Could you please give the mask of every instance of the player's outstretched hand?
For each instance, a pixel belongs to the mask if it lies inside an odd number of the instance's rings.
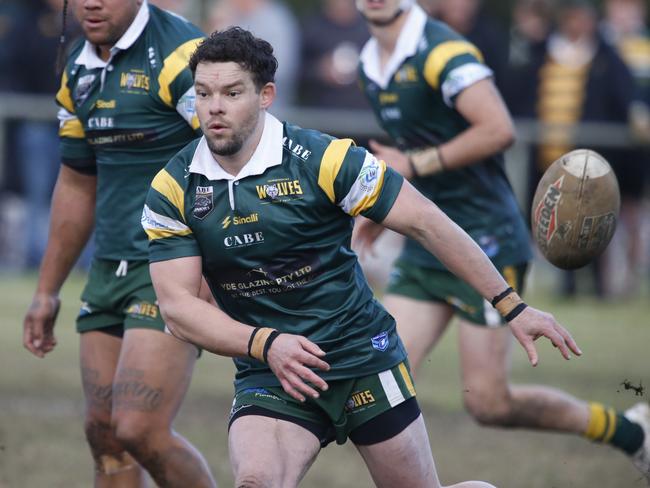
[[[53,350],[57,343],[53,330],[58,312],[60,307],[60,301],[58,297],[46,294],[36,294],[29,308],[24,320],[23,327],[23,343],[24,347],[37,357],[43,357],[48,353]]]
[[[552,315],[529,306],[509,323],[513,334],[525,350],[532,365],[536,366],[538,362],[538,354],[534,344],[534,341],[541,337],[547,337],[555,347],[557,347],[565,359],[570,359],[570,351],[580,356],[582,352],[568,331],[558,323]]]
[[[305,394],[316,399],[320,394],[309,383],[322,391],[326,391],[328,387],[327,383],[309,368],[314,368],[326,371],[330,369],[330,365],[321,359],[326,353],[315,344],[302,336],[282,333],[273,342],[267,353],[267,363],[280,382],[285,392],[301,402],[305,401]]]
[[[409,157],[405,153],[394,147],[388,146],[381,144],[376,141],[371,139],[369,142],[369,147],[372,153],[377,159],[385,161],[386,164],[406,178],[411,179],[414,175],[412,166],[409,161]]]
[[[385,229],[381,224],[378,224],[371,220],[361,216],[358,216],[355,220],[352,236],[352,247],[357,254],[362,258],[367,254],[374,256],[373,246],[375,242]]]

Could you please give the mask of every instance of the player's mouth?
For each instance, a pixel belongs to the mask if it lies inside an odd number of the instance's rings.
[[[370,9],[380,9],[384,7],[385,5],[385,0],[366,0],[365,3],[367,8]]]
[[[208,129],[211,133],[218,134],[222,134],[226,132],[229,129],[227,125],[220,123],[216,122],[208,125]]]
[[[101,18],[92,17],[88,17],[83,20],[83,23],[86,28],[91,29],[95,29],[99,28],[105,24],[106,22],[107,21]]]

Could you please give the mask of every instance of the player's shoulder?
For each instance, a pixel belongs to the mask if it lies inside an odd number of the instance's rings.
[[[188,187],[190,178],[189,177],[190,173],[189,169],[198,145],[201,139],[197,138],[189,143],[175,154],[165,166],[162,170],[160,170],[152,182],[152,186],[156,187],[156,183],[163,181],[174,182],[184,191]]]
[[[325,162],[334,160],[340,163],[347,157],[354,157],[354,155],[363,153],[361,157],[365,157],[365,149],[356,146],[353,140],[348,138],[340,139],[317,130],[311,129],[307,129],[287,123],[285,123],[283,142],[284,151],[290,153],[292,157],[297,157],[303,160],[310,167],[318,171],[322,164]]]
[[[159,8],[154,5],[149,5],[150,19],[147,27],[161,50],[164,57],[173,52],[180,46],[188,42],[193,42],[198,43],[206,36],[199,28],[183,17],[174,13]]]
[[[443,22],[429,18],[426,23],[424,28],[422,37],[418,52],[425,58],[434,53],[438,53],[446,51],[450,49],[457,49],[462,46],[475,49],[475,47],[470,41]]]
[[[81,36],[71,43],[71,44],[67,50],[65,66],[63,72],[69,79],[78,71],[78,65],[76,61],[84,47],[85,43],[85,38]]]

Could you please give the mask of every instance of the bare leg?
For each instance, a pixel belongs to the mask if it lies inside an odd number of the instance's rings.
[[[419,488],[442,488],[437,475],[424,422],[421,415],[400,433],[392,438],[373,445],[357,447],[365,462],[375,483],[378,488],[396,488],[400,487]],[[452,485],[449,488],[494,488],[492,484],[476,481],[470,481]]]
[[[302,427],[286,421],[260,416],[249,415],[236,419],[230,428],[229,439],[230,460],[234,475],[236,488],[296,488],[313,463],[320,449],[319,441],[313,434]]]
[[[383,301],[383,305],[396,320],[398,333],[408,353],[411,372],[414,379],[422,363],[445,331],[454,311],[447,305],[434,302],[417,300],[399,295],[387,295]]]
[[[172,430],[172,424],[189,386],[197,352],[195,347],[160,331],[145,329],[129,329],[125,333],[118,367],[113,385],[113,423],[117,437],[139,463],[146,468],[159,487],[215,487],[216,483],[204,458],[190,443]]]
[[[101,332],[91,331],[80,335],[80,363],[85,402],[85,434],[95,462],[95,474],[94,487],[99,488],[134,488],[146,486],[143,469],[134,462],[126,452],[124,446],[115,438],[111,425],[112,384],[118,361],[122,339]]]
[[[589,419],[589,409],[588,404],[560,390],[539,385],[513,386],[509,384],[511,333],[507,327],[492,329],[475,325],[461,320],[459,331],[460,352],[465,406],[478,423],[491,426],[510,427],[518,427],[576,433],[581,434],[585,432]]]

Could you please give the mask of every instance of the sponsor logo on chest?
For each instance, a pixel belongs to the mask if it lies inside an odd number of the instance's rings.
[[[312,152],[301,145],[296,143],[288,137],[284,137],[282,143],[284,149],[288,151],[293,155],[298,157],[304,161],[307,161]]]
[[[240,225],[259,222],[259,213],[252,213],[247,216],[234,216],[232,217],[228,215],[222,221],[222,228],[225,229],[232,225]]]
[[[258,232],[244,233],[225,237],[223,241],[225,249],[228,249],[246,247],[264,242],[264,237],[263,232],[259,231]]]

